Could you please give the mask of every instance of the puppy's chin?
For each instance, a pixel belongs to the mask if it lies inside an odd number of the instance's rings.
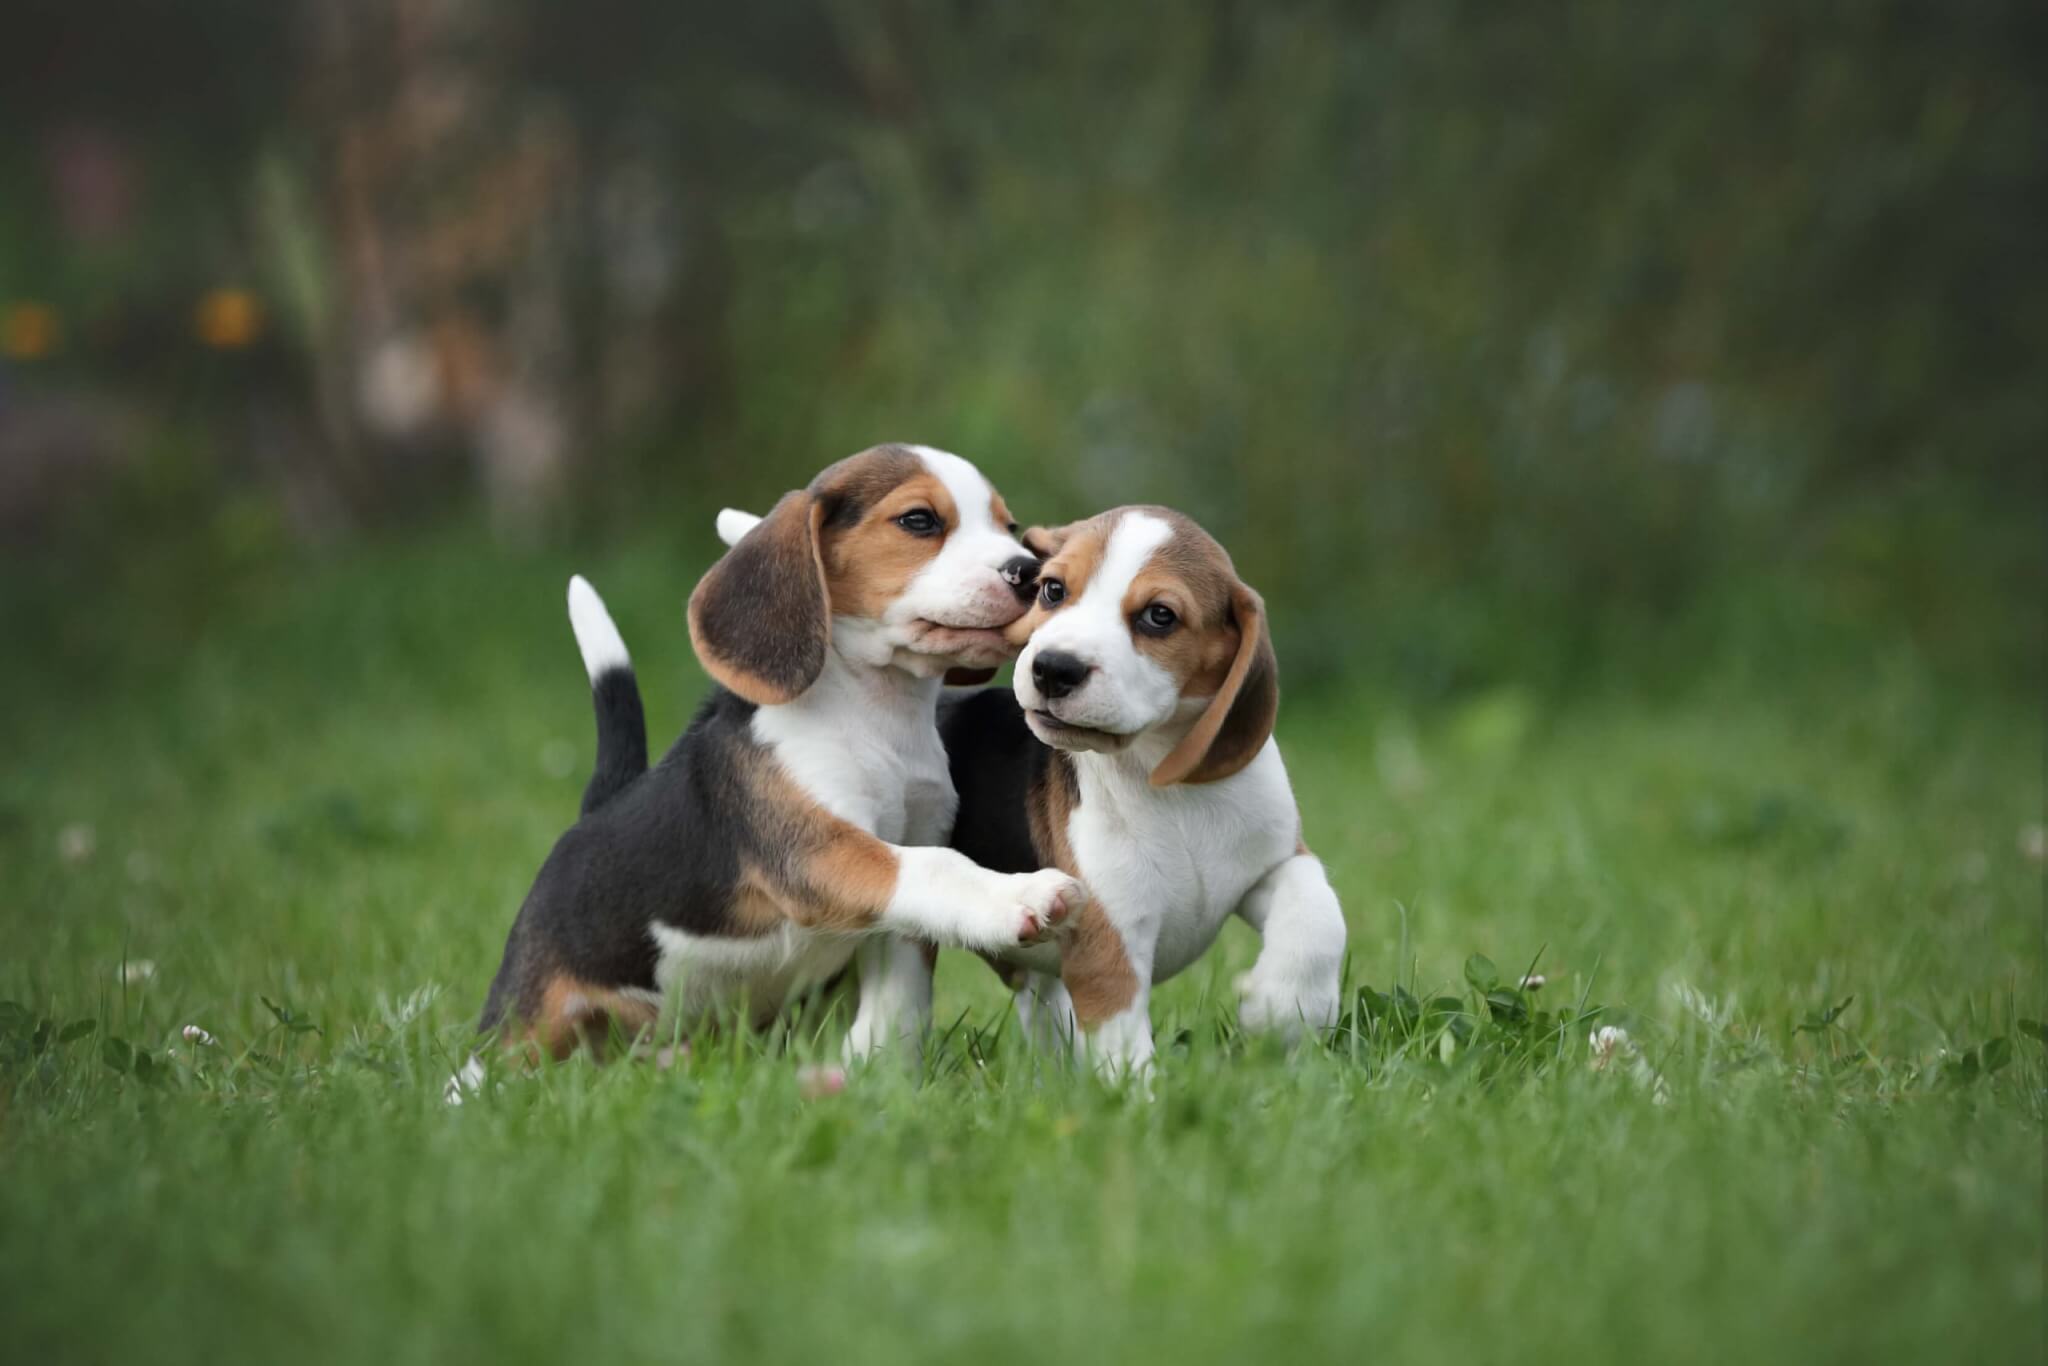
[[[1122,734],[1066,723],[1041,710],[1026,709],[1024,714],[1028,727],[1035,736],[1052,748],[1070,752],[1090,752],[1115,753],[1127,748],[1136,738],[1135,734]]]
[[[918,677],[938,677],[953,669],[994,670],[1014,659],[1018,649],[1007,642],[1000,628],[949,627],[922,620],[883,627],[871,637],[887,651],[886,662]]]
[[[926,621],[914,622],[898,643],[901,650],[944,659],[949,666],[986,668],[999,666],[1015,658],[1019,647],[1010,643],[1001,627],[948,626]]]

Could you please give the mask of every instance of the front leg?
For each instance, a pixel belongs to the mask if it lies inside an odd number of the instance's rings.
[[[1114,924],[1098,903],[1087,908],[1076,919],[1062,951],[1061,979],[1080,1030],[1079,1043],[1105,1079],[1133,1079],[1149,1093],[1149,1080],[1155,1049],[1149,1016],[1149,990],[1157,935],[1151,926]]]
[[[931,1017],[936,950],[932,945],[892,936],[863,943],[857,954],[859,1005],[843,1047],[847,1062],[864,1060],[881,1048],[892,1048],[913,1068],[920,1060],[920,1046]],[[906,795],[904,829],[905,843],[918,847],[944,846],[948,841],[958,801],[950,782],[914,785]],[[943,773],[943,751],[933,763]]]
[[[919,1059],[919,1046],[931,1018],[933,986],[932,959],[934,952],[926,945],[892,935],[863,942],[856,955],[859,992],[858,1010],[845,1040],[844,1055],[848,1062],[865,1060],[880,1048],[892,1049],[906,1062],[914,1065]]]
[[[1235,911],[1262,935],[1262,949],[1252,969],[1239,977],[1240,1021],[1247,1030],[1276,1032],[1292,1040],[1307,1030],[1324,1031],[1336,1024],[1347,933],[1342,911],[1319,860],[1304,850],[1271,869],[1246,895]]]
[[[1068,991],[1059,977],[1044,972],[1024,971],[1013,999],[1022,1038],[1033,1051],[1048,1054],[1070,1051],[1078,1058],[1085,1045]]]
[[[1014,875],[991,872],[951,849],[891,845],[842,819],[826,816],[783,831],[785,842],[759,852],[747,875],[772,896],[799,925],[822,933],[858,934],[889,931],[932,943],[996,953],[1047,938],[1088,900],[1081,882],[1055,869]]]

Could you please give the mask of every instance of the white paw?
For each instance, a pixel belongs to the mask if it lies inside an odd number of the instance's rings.
[[[1249,1032],[1274,1033],[1292,1042],[1306,1030],[1323,1031],[1335,1026],[1340,1006],[1336,983],[1313,983],[1256,968],[1239,975],[1235,984],[1239,999],[1239,1023]]]
[[[469,1095],[480,1092],[486,1078],[483,1062],[473,1055],[459,1072],[450,1077],[443,1091],[444,1102],[451,1106],[461,1106]]]
[[[1155,1048],[1148,1015],[1144,1012],[1133,1010],[1112,1018],[1087,1038],[1086,1047],[1097,1074],[1106,1082],[1116,1085],[1128,1085],[1136,1095],[1149,1102],[1156,1096],[1153,1085]]]
[[[1082,883],[1057,869],[1046,869],[1030,874],[1012,875],[1013,902],[1009,914],[1016,944],[1034,944],[1050,938],[1088,902],[1087,893]]]
[[[842,1058],[845,1063],[852,1064],[866,1061],[881,1044],[871,1020],[858,1015],[850,1027],[842,1045]]]

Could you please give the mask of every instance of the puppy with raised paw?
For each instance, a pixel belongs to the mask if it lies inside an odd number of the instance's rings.
[[[570,615],[592,684],[599,733],[598,758],[577,822],[554,846],[514,921],[479,1027],[554,1056],[648,1030],[668,1001],[688,1020],[742,1007],[758,1021],[772,1017],[792,995],[840,974],[858,954],[864,993],[850,1053],[920,1034],[930,1010],[929,944],[1003,953],[1045,937],[1086,903],[1077,878],[1057,869],[988,870],[944,845],[957,804],[935,718],[943,677],[953,670],[990,671],[1016,652],[1005,632],[1027,608],[1036,561],[1020,546],[1003,499],[967,460],[931,448],[886,445],[837,462],[762,518],[720,519],[735,544],[699,582],[687,609],[692,647],[716,684],[675,746],[650,770],[640,698],[623,642],[595,592],[579,578],[570,584]]]

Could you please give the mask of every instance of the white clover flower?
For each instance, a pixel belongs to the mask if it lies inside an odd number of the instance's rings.
[[[1670,1092],[1666,1080],[1648,1060],[1643,1057],[1639,1047],[1624,1028],[1616,1026],[1602,1026],[1589,1033],[1590,1065],[1593,1070],[1622,1072],[1639,1087],[1648,1091],[1654,1104],[1661,1106],[1670,1103]]]
[[[215,1045],[217,1040],[212,1034],[202,1027],[196,1024],[189,1024],[182,1029],[182,1036],[185,1041],[203,1047],[210,1047]]]
[[[136,985],[149,981],[156,975],[157,967],[153,960],[143,959],[134,959],[123,962],[118,973],[119,980],[126,985]]]
[[[1617,1061],[1627,1061],[1637,1056],[1637,1048],[1625,1029],[1615,1026],[1603,1026],[1593,1030],[1589,1035],[1589,1046],[1592,1054],[1591,1065],[1594,1070],[1604,1070]]]
[[[1520,978],[1518,986],[1523,990],[1534,991],[1542,989],[1547,983],[1547,976],[1541,973],[1531,973]]]

